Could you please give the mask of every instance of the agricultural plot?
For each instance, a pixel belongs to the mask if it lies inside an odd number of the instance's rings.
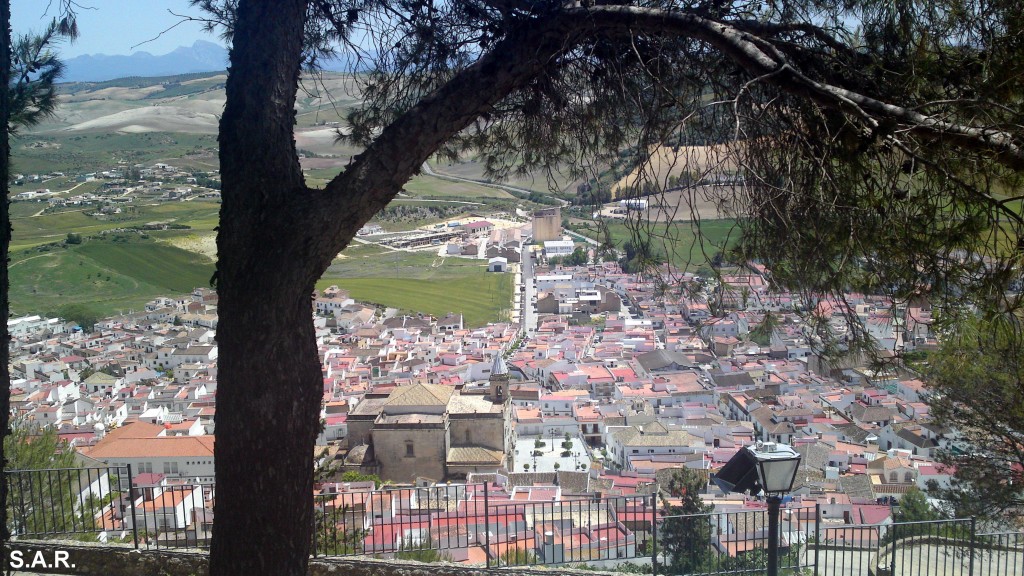
[[[739,239],[739,232],[734,220],[709,220],[698,223],[689,221],[671,222],[638,222],[609,221],[609,228],[616,247],[621,250],[626,241],[636,244],[639,238],[648,237],[654,252],[664,255],[672,265],[682,270],[695,271],[698,267],[707,266],[716,253],[725,253]],[[579,221],[574,223],[591,228],[586,234],[595,239],[599,237],[593,222]]]
[[[512,297],[511,275],[488,273],[479,261],[476,270],[460,277],[425,280],[406,278],[324,278],[318,283],[319,287],[335,284],[349,291],[352,298],[361,301],[414,313],[421,312],[439,316],[452,312],[463,314],[464,324],[468,327],[478,327],[490,322],[506,320]]]
[[[512,275],[487,273],[485,261],[459,258],[442,258],[431,252],[412,252],[388,250],[375,245],[356,244],[346,249],[327,271],[317,285],[320,289],[333,284],[349,290],[354,299],[387,307],[398,308],[408,312],[422,312],[441,316],[450,312],[462,312],[466,326],[479,326],[504,319],[512,302]]]
[[[36,207],[35,211],[27,210],[19,206],[16,213],[12,212],[13,237],[11,247],[12,252],[43,244],[62,241],[70,231],[85,236],[121,228],[139,227],[152,222],[163,222],[190,227],[196,231],[211,231],[217,224],[219,212],[219,203],[195,201],[191,202],[173,202],[127,207],[125,213],[101,218],[87,215],[84,210],[71,210],[34,216],[43,205],[36,203],[24,203]]]
[[[213,263],[194,254],[151,240],[132,240],[123,242],[105,241],[87,241],[80,245],[21,251],[13,254],[10,265],[11,291],[11,309],[14,314],[32,314],[62,315],[70,305],[96,317],[104,317],[133,309],[138,310],[155,296],[185,293],[198,286],[207,286],[214,269]]]

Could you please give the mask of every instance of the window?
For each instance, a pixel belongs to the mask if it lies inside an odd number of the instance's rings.
[[[907,483],[912,483],[913,481],[913,476],[912,472],[908,471],[905,474],[905,480],[903,480]]]
[[[178,474],[178,462],[165,462],[163,465],[163,470],[164,474]]]
[[[152,462],[140,462],[138,465],[138,473],[152,473],[153,469]]]
[[[415,457],[414,449],[414,445],[413,441],[409,440],[411,441],[406,441],[406,452],[405,456],[408,457]]]
[[[889,481],[890,483],[894,483],[898,482],[898,479],[897,472],[894,471],[890,473],[889,477]]]

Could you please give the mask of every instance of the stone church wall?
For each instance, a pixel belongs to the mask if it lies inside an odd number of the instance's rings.
[[[383,427],[379,426],[373,429],[373,445],[377,460],[380,465],[380,477],[384,480],[391,480],[397,482],[411,482],[417,477],[424,477],[439,481],[445,477],[446,448],[449,444],[447,427],[433,426]]]

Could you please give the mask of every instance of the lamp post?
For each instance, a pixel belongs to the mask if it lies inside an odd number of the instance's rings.
[[[800,454],[788,445],[768,442],[741,449],[711,480],[725,492],[750,492],[753,496],[764,491],[768,508],[768,576],[778,576],[779,520],[782,496],[791,490],[801,459]]]

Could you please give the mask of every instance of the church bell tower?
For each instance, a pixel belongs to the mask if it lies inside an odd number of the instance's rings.
[[[505,404],[510,399],[509,384],[510,378],[508,370],[500,352],[495,355],[489,379],[490,389],[490,397],[492,402]]]

